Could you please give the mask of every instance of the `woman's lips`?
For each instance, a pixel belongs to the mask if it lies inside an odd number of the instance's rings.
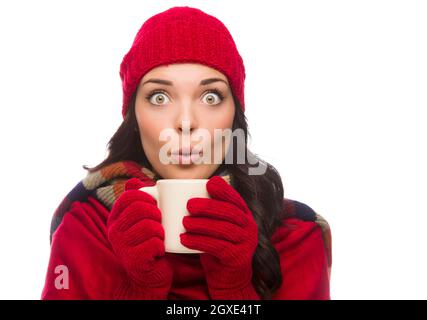
[[[201,150],[197,150],[193,148],[183,148],[173,152],[172,153],[171,155],[174,160],[174,163],[182,164],[187,165],[197,162],[199,163],[199,159],[203,156],[203,151]]]

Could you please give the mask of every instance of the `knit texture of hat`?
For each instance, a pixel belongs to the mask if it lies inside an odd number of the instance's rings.
[[[162,65],[190,62],[199,63],[214,68],[226,76],[230,85],[232,92],[239,102],[243,111],[245,110],[244,93],[245,70],[243,60],[229,31],[221,21],[199,9],[186,6],[170,8],[151,17],[143,23],[136,36],[131,47],[122,60],[119,73],[122,81],[123,98],[122,114],[125,118],[131,99],[144,75],[153,68]]]

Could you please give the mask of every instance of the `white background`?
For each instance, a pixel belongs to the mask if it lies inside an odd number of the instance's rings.
[[[427,299],[426,225],[427,221],[426,184],[427,179],[426,124],[427,90],[427,4],[423,1],[144,1],[1,1],[0,6],[0,136],[1,142],[0,299],[39,299],[43,287],[49,254],[49,230],[51,217],[59,202],[86,173],[81,166],[98,164],[106,155],[106,144],[121,122],[121,84],[118,71],[121,60],[129,48],[138,29],[148,17],[176,5],[195,6],[223,21],[233,35],[246,67],[246,113],[252,138],[251,149],[278,169],[282,177],[286,196],[306,203],[325,217],[332,227],[333,259],[331,294],[333,299]]]

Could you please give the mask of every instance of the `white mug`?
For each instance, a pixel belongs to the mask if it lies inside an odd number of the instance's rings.
[[[173,253],[203,253],[200,251],[188,248],[181,244],[180,238],[180,234],[186,231],[182,223],[183,217],[190,214],[186,209],[189,198],[197,197],[210,198],[206,188],[207,179],[159,179],[154,186],[140,188],[140,190],[149,194],[155,198],[162,215],[162,223],[165,233],[165,251]]]

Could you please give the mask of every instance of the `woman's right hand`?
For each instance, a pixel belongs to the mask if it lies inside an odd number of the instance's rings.
[[[173,272],[172,268],[165,257],[164,230],[161,221],[161,213],[156,201],[152,196],[138,189],[144,186],[140,179],[132,178],[126,183],[125,190],[114,203],[107,221],[108,238],[116,255],[120,259],[130,278],[138,288],[149,296],[156,296],[166,298],[172,284]]]

